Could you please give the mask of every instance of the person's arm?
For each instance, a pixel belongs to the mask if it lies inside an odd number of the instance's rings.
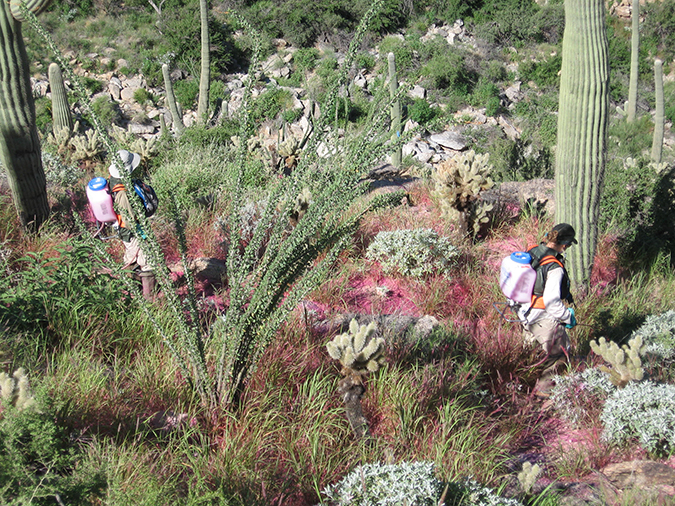
[[[553,268],[548,271],[543,296],[546,312],[552,317],[566,324],[571,322],[571,313],[565,306],[561,299],[561,293],[560,289],[563,278],[564,272],[562,268]]]

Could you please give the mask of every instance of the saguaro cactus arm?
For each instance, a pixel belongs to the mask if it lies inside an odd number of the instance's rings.
[[[13,1],[11,3],[1,2],[0,11],[0,32],[3,42],[0,46],[0,160],[6,170],[14,204],[22,226],[36,230],[47,219],[49,212],[44,171],[42,164],[40,144],[36,124],[35,109],[30,82],[28,58],[25,49],[20,22],[23,18],[20,7],[20,3]],[[47,6],[48,0],[33,0],[26,7],[35,13]]]
[[[55,137],[58,137],[61,131],[66,130],[69,137],[73,130],[73,123],[70,108],[64,83],[60,67],[55,63],[50,63],[48,70],[48,74],[51,92],[52,108],[52,119],[53,123],[52,128]]]
[[[165,86],[166,98],[172,118],[172,123],[176,131],[180,136],[185,128],[182,119],[182,115],[178,108],[176,101],[167,63],[162,65],[162,70]]]
[[[632,123],[635,119],[637,107],[638,68],[639,64],[639,0],[632,0],[631,18],[632,22],[631,55],[631,60],[629,84],[629,92],[628,101],[626,105],[627,121]]]
[[[605,8],[603,0],[565,0],[565,28],[563,41],[558,123],[558,141],[556,153],[555,192],[555,211],[556,221],[570,223],[577,232],[578,245],[568,251],[569,271],[573,282],[578,285],[585,285],[590,277],[597,242],[599,206],[605,167],[609,98],[609,72],[608,49],[605,26]]]

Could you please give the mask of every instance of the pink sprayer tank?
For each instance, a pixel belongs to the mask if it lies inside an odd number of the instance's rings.
[[[506,297],[516,302],[529,304],[536,279],[536,271],[530,266],[531,256],[528,252],[515,252],[503,259],[501,264],[500,279],[500,286],[502,291]]]
[[[89,182],[86,189],[86,193],[93,213],[96,219],[100,222],[113,222],[117,221],[117,216],[114,210],[113,205],[112,197],[108,191],[108,183],[106,179],[102,177],[96,177]]]

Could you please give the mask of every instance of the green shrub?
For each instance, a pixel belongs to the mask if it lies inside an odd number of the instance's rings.
[[[379,262],[385,272],[397,272],[404,276],[423,277],[432,273],[447,274],[455,264],[459,251],[446,237],[440,237],[438,233],[430,229],[415,229],[411,230],[380,231],[368,247],[366,253],[366,258]]]
[[[644,8],[644,21],[641,26],[641,47],[652,59],[658,55],[665,61],[673,61],[675,58],[675,0],[664,0],[656,3],[649,2],[640,9]]]
[[[470,104],[475,107],[485,107],[487,116],[495,116],[500,110],[499,88],[492,82],[480,79],[469,100]]]
[[[55,496],[63,504],[88,504],[102,494],[106,484],[102,473],[97,471],[92,472],[77,467],[80,451],[76,443],[72,441],[70,430],[62,423],[60,414],[54,409],[50,400],[42,397],[35,408],[18,409],[7,403],[3,403],[0,418],[0,500],[1,504],[22,504],[51,505],[56,503]]]
[[[421,75],[425,77],[428,87],[439,90],[450,89],[452,92],[465,97],[471,90],[472,86],[476,79],[476,74],[468,69],[465,64],[464,56],[454,51],[447,51],[444,53],[438,53],[433,55],[423,66],[420,71]]]
[[[259,123],[267,119],[275,119],[280,113],[289,109],[293,106],[293,102],[292,97],[289,91],[278,87],[268,87],[266,90],[253,100],[251,112],[251,120],[255,123]]]
[[[422,125],[424,125],[434,119],[437,114],[437,110],[431,107],[427,100],[423,99],[414,99],[412,103],[407,108],[407,114],[408,118]]]
[[[117,124],[122,117],[122,114],[118,104],[106,96],[101,96],[91,101],[91,109],[101,121],[105,125]]]
[[[80,77],[82,83],[89,92],[93,95],[98,93],[103,90],[103,83],[97,79],[86,76],[82,76],[84,77]]]
[[[196,79],[188,79],[182,80],[173,83],[175,99],[181,105],[184,110],[195,108],[197,97],[199,93],[199,81]]]
[[[355,57],[354,64],[357,69],[362,69],[366,71],[366,72],[370,72],[375,66],[376,62],[374,56],[368,53],[363,52],[359,52]]]
[[[664,113],[667,120],[675,124],[675,82],[669,82],[664,84],[664,95],[665,109]]]
[[[319,51],[315,48],[299,48],[293,55],[293,62],[294,70],[298,72],[305,72],[313,70],[315,68],[319,55]]]
[[[562,62],[562,58],[561,54],[557,54],[542,61],[535,62],[530,60],[521,63],[518,69],[521,79],[525,81],[533,81],[539,88],[550,87],[558,87],[559,83],[559,73],[561,69]]]
[[[209,132],[214,129],[197,129],[193,127],[185,130],[180,139],[180,149],[176,150],[173,157],[157,168],[153,174],[153,185],[161,201],[168,202],[174,197],[183,209],[193,208],[197,202],[220,192],[226,187],[226,161],[233,157],[226,146],[214,144],[204,144],[200,142],[188,141],[184,139],[192,130]]]
[[[643,448],[656,455],[669,455],[675,451],[675,385],[667,384],[656,384],[650,381],[630,382],[625,388],[616,390],[606,401],[601,416],[601,420],[604,426],[603,437],[609,442],[620,445],[635,439]]]
[[[153,96],[149,91],[144,88],[139,88],[134,91],[133,96],[134,101],[140,104],[144,104],[148,102],[153,100]]]

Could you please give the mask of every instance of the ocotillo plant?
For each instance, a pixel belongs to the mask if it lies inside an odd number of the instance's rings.
[[[637,106],[638,68],[639,56],[639,0],[632,0],[632,7],[631,11],[632,25],[631,52],[631,59],[628,101],[626,105],[627,121],[632,123],[635,119]]]
[[[208,113],[210,82],[210,42],[208,22],[208,14],[209,4],[208,0],[200,0],[201,40],[201,69],[199,91],[198,107],[197,114],[199,122],[206,123],[206,117]]]
[[[589,279],[597,242],[599,206],[605,167],[606,141],[608,122],[609,90],[609,72],[608,49],[605,27],[605,13],[604,0],[567,0],[565,4],[565,28],[563,42],[558,124],[558,143],[556,157],[555,186],[555,221],[571,223],[577,232],[578,245],[568,251],[571,278],[574,284],[585,284]]]
[[[73,130],[73,123],[70,108],[62,75],[59,65],[55,63],[50,63],[48,70],[48,74],[51,92],[52,110],[52,130],[56,139],[62,131],[67,130],[69,136]]]
[[[399,169],[402,159],[402,148],[399,140],[401,132],[401,105],[399,100],[396,100],[398,87],[398,83],[396,71],[395,56],[391,51],[388,56],[389,87],[391,100],[393,101],[391,108],[391,122],[392,140],[397,143],[391,157],[393,166]]]
[[[177,105],[169,72],[168,64],[162,64],[162,70],[165,87],[166,100],[172,117],[172,123],[178,135],[182,134],[185,128],[182,120],[182,116],[177,106]]]
[[[653,139],[651,154],[651,160],[656,163],[661,163],[662,150],[664,135],[664,113],[665,107],[664,98],[662,60],[656,59],[654,63],[655,87],[655,113]]]
[[[22,12],[18,3],[2,2],[0,9],[0,35],[3,41],[0,45],[0,67],[2,71],[0,82],[0,158],[7,174],[14,204],[22,226],[35,230],[47,219],[50,210],[47,198],[46,181],[41,156],[40,143],[36,126],[36,116],[30,81],[29,64],[21,30]],[[23,8],[38,12],[47,7],[49,0],[33,1]]]

